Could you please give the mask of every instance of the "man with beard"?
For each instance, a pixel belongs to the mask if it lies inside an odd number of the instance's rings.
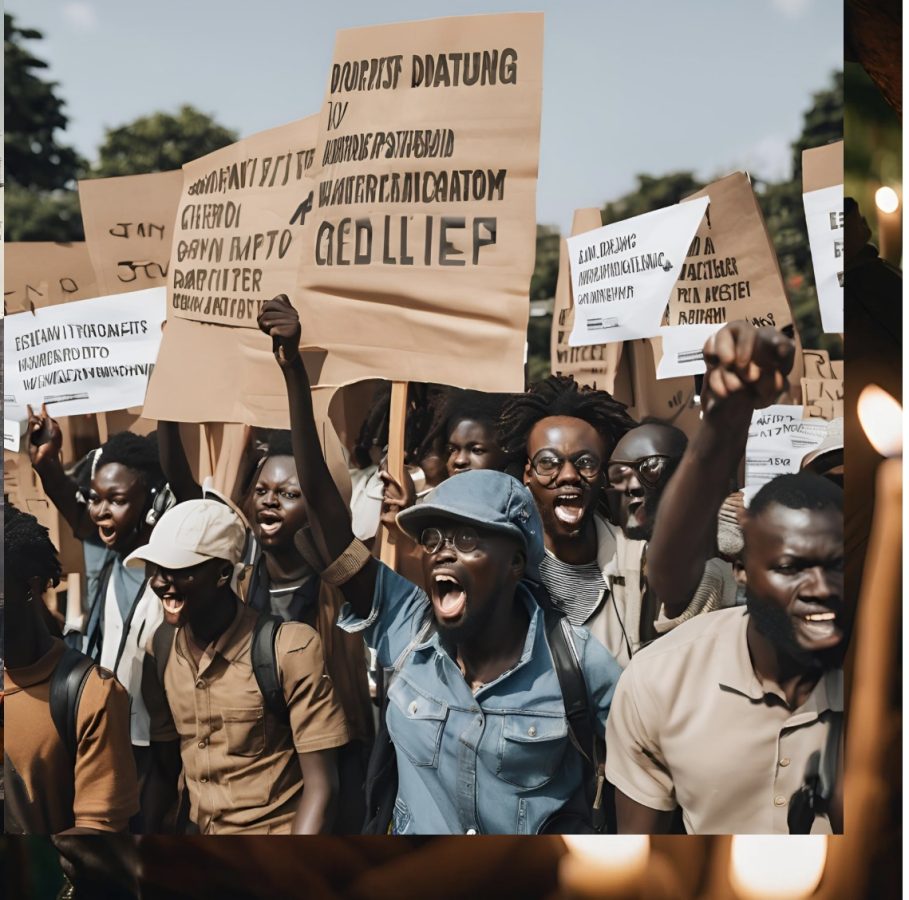
[[[274,637],[273,653],[287,714],[286,720],[267,704],[253,669],[252,647],[259,613],[242,603],[230,587],[246,541],[245,525],[232,509],[219,500],[203,499],[180,503],[162,517],[148,544],[132,552],[126,564],[147,567],[150,586],[161,602],[169,625],[176,626],[176,634],[166,630],[150,639],[143,677],[143,691],[152,718],[151,734],[157,765],[143,795],[152,831],[158,829],[175,793],[178,751],[190,800],[190,818],[202,834],[316,834],[331,828],[337,787],[335,749],[349,742],[347,728],[325,669],[319,637],[310,626],[290,621],[280,625]]]
[[[607,601],[609,592],[606,569],[616,550],[614,527],[596,513],[605,480],[606,461],[622,436],[637,423],[626,414],[625,407],[606,392],[579,387],[572,377],[552,376],[532,386],[526,394],[514,396],[504,407],[501,423],[501,446],[507,454],[524,460],[523,480],[533,496],[543,522],[545,555],[540,567],[540,576],[555,606],[575,625],[581,626]]]
[[[671,426],[651,421],[627,431],[616,446],[607,468],[608,495],[612,521],[618,524],[615,553],[605,569],[610,594],[593,611],[584,623],[595,637],[599,638],[623,667],[641,647],[696,615],[735,604],[736,587],[731,565],[715,557],[707,560],[700,580],[688,596],[674,590],[665,597],[658,597],[651,587],[647,550],[661,496],[685,451],[687,439],[683,431]]]
[[[389,686],[386,722],[395,753],[398,781],[391,828],[398,834],[533,833],[582,791],[583,762],[570,743],[565,703],[548,643],[544,615],[525,579],[533,576],[543,555],[542,526],[530,493],[515,478],[494,470],[469,471],[441,483],[424,503],[399,513],[400,527],[420,544],[426,592],[372,558],[352,533],[349,512],[327,472],[312,411],[309,383],[299,353],[301,329],[297,312],[283,295],[267,303],[259,317],[260,329],[270,336],[287,384],[295,460],[316,547],[323,559],[322,579],[341,585],[348,603],[338,624],[346,630],[363,633],[382,666],[396,672]],[[586,682],[588,712],[604,728],[618,669],[606,650],[583,629],[564,628],[565,641],[570,641]]]
[[[619,832],[656,834],[669,828],[675,807],[681,807],[688,833],[797,833],[841,831],[842,825],[838,766],[842,735],[842,662],[851,620],[844,607],[842,491],[829,481],[805,472],[773,479],[755,495],[744,526],[744,578],[748,610],[726,609],[689,621],[635,656],[621,678],[607,729],[607,777],[615,787]],[[726,326],[705,344],[704,418],[664,495],[650,547],[653,557],[678,554],[691,579],[713,551],[717,514],[745,444],[753,409],[770,404],[783,388],[794,350],[791,340],[773,329],[755,329],[742,322]]]

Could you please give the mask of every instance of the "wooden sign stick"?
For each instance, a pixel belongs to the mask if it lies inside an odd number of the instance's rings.
[[[404,473],[404,443],[407,406],[407,382],[396,381],[392,383],[390,405],[387,465],[388,471],[399,483],[403,483]],[[383,525],[381,529],[381,547],[380,560],[393,569],[397,567],[397,532],[388,529]]]

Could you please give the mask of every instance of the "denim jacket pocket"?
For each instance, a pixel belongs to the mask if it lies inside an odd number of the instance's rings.
[[[388,692],[387,725],[393,743],[417,766],[437,767],[443,727],[448,714],[448,705],[416,690],[400,673],[393,682]]]
[[[564,717],[516,713],[504,716],[502,739],[500,743],[498,777],[508,783],[523,789],[534,789],[546,784],[556,773],[563,759],[568,742],[567,724]]]

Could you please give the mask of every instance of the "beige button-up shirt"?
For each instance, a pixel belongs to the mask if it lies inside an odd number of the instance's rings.
[[[681,805],[687,833],[788,833],[787,817],[790,799],[812,775],[820,776],[820,794],[827,799],[832,794],[843,715],[842,669],[826,671],[802,707],[792,710],[777,685],[761,683],[752,666],[746,640],[747,613],[741,607],[716,611],[685,623],[634,656],[619,681],[607,723],[606,775],[609,781],[630,798],[652,809],[667,811]],[[827,815],[817,815],[812,833],[831,833]]]
[[[298,754],[340,747],[348,742],[348,729],[325,668],[319,637],[309,625],[285,622],[277,631],[276,646],[279,673],[290,715],[289,728],[264,709],[264,700],[252,670],[251,643],[257,612],[238,602],[235,619],[218,640],[207,648],[197,666],[189,648],[185,629],[178,629],[164,674],[164,693],[158,681],[153,646],[150,641],[142,688],[151,717],[151,741],[179,740],[182,762],[191,805],[190,816],[203,834],[254,833],[289,833],[303,786]]]

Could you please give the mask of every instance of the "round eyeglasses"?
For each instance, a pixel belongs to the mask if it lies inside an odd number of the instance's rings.
[[[476,530],[468,526],[458,526],[453,529],[449,529],[444,532],[438,528],[432,527],[424,529],[420,537],[420,545],[426,553],[432,554],[438,551],[444,543],[450,544],[457,552],[466,554],[476,549],[480,541],[480,537]]]
[[[602,462],[596,455],[587,451],[583,451],[568,457],[562,456],[551,450],[544,449],[538,452],[530,461],[530,465],[534,472],[541,478],[550,480],[556,477],[561,471],[566,462],[570,462],[581,477],[589,481],[594,479],[600,474]]]
[[[651,488],[658,487],[664,477],[669,474],[677,462],[675,458],[663,455],[653,455],[633,461],[613,460],[608,464],[606,475],[610,485],[614,487],[621,487],[626,483],[634,472],[642,484]]]

